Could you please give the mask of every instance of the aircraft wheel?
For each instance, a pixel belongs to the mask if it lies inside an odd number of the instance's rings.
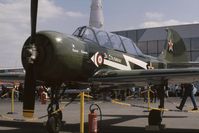
[[[149,113],[148,120],[148,124],[151,125],[159,125],[160,127],[162,120],[163,112],[159,110],[154,110],[152,109]]]
[[[51,133],[59,133],[61,126],[61,119],[58,118],[53,115],[54,116],[49,117],[46,125],[47,129],[48,132]]]
[[[58,119],[60,119],[61,122],[63,117],[62,111],[59,111],[58,113],[58,117],[57,115]]]

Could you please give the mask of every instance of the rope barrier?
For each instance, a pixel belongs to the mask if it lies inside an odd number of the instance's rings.
[[[26,119],[18,119],[14,118],[4,115],[0,115],[0,118],[3,118],[9,120],[20,122],[31,122],[35,121],[48,117],[48,113],[47,115],[43,115],[39,117],[30,118]],[[65,107],[65,106],[70,102],[66,103],[66,105],[61,105],[63,106],[51,113],[51,115],[52,115],[58,112],[63,110]]]
[[[25,119],[19,119],[13,118],[5,115],[1,115],[0,113],[0,118],[1,118],[13,121],[22,122],[31,122],[46,118],[47,117],[50,115],[48,114],[37,117]],[[60,105],[62,106],[50,114],[52,115],[60,111],[63,111],[64,109],[65,108],[69,105],[79,96],[80,96],[80,94],[76,96],[77,97],[72,98],[70,102],[66,102],[64,105]],[[94,98],[92,96],[85,94],[84,95],[85,97]]]
[[[9,92],[8,92],[4,94],[0,97],[3,98],[8,95]]]
[[[158,108],[148,107],[141,105],[132,104],[121,102],[117,99],[113,100],[111,100],[112,103],[122,105],[122,106],[135,107],[139,108],[148,109],[149,111],[153,109],[154,110],[166,111],[175,112],[181,112],[194,113],[199,112],[199,110],[180,110],[174,109]],[[13,118],[5,115],[1,115],[0,113],[0,118],[1,118],[14,121],[23,122],[31,122],[45,118],[49,116],[49,114],[44,115],[39,117],[37,117],[26,119],[19,119]],[[76,97],[80,96],[80,94],[78,95],[74,98],[72,98],[70,102],[68,102],[64,105],[63,105],[58,109],[51,113],[52,114],[54,114],[60,111],[62,111],[76,99]],[[92,96],[85,94],[84,95],[84,96],[89,98],[93,98]],[[168,100],[167,101],[169,102],[175,105],[177,104]],[[4,98],[4,95],[7,95],[7,93],[1,96],[1,97],[3,96]]]
[[[195,113],[199,112],[199,110],[181,110],[173,109],[161,108],[157,108],[151,107],[149,108],[145,106],[133,104],[124,103],[117,100],[112,100],[111,102],[115,104],[126,106],[130,107],[134,107],[146,109],[149,109],[149,111],[152,110],[169,111],[170,112],[184,112],[191,113]]]

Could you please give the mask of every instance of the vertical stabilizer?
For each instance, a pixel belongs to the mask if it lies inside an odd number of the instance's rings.
[[[102,1],[100,0],[92,0],[90,15],[89,26],[97,28],[102,28],[104,24],[103,12],[102,7]]]
[[[165,60],[169,63],[187,62],[188,62],[188,57],[186,52],[186,48],[185,44],[183,40],[180,36],[175,30],[167,28],[166,30],[167,32],[167,39],[165,44],[164,49],[160,57],[164,60]]]

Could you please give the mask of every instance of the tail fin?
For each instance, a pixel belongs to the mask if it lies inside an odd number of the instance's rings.
[[[188,62],[188,57],[186,52],[186,48],[185,44],[183,40],[180,36],[175,30],[167,28],[166,30],[167,32],[167,39],[165,44],[164,49],[160,57],[164,60],[169,63]]]

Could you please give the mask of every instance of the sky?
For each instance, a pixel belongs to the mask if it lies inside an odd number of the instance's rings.
[[[198,14],[199,10],[198,6],[199,4],[199,0],[102,0],[103,5],[104,23],[104,30],[111,31],[117,31],[133,29],[139,29],[144,28],[165,26],[187,24],[199,23],[199,16]],[[24,43],[27,38],[30,34],[30,0],[0,0],[0,64],[0,68],[8,68],[21,67],[21,50]],[[75,29],[80,26],[88,25],[89,21],[91,0],[39,0],[38,13],[37,31],[46,30],[50,30],[62,32],[68,34],[72,34]]]

